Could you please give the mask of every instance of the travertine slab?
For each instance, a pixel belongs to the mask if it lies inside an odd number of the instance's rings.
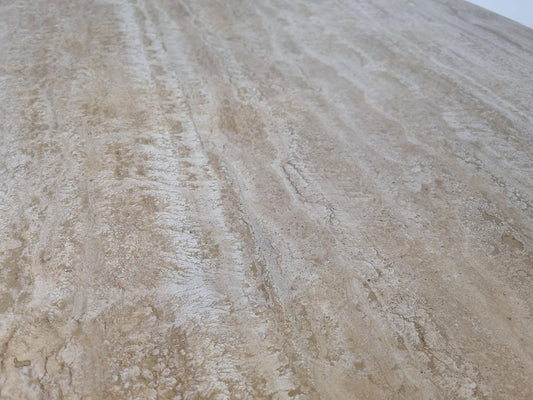
[[[459,0],[260,1],[214,0],[13,0],[0,2],[0,399],[208,399],[441,400],[457,399],[532,400],[533,391],[533,31]]]

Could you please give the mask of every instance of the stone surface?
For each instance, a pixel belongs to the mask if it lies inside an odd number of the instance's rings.
[[[0,2],[0,399],[358,399],[385,400],[474,399],[529,400],[533,398],[533,111],[533,31],[461,1],[412,0],[333,1],[119,0],[99,1],[23,0]]]

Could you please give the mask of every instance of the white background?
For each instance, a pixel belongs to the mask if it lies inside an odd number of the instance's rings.
[[[508,18],[512,19],[532,28],[533,28],[533,0],[467,0],[470,2],[495,12]]]

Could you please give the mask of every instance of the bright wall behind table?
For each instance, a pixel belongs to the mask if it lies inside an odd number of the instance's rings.
[[[509,18],[529,27],[533,29],[533,0],[467,0],[470,2]]]

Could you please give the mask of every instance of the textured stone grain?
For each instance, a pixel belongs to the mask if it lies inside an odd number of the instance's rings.
[[[460,0],[287,1],[189,0],[7,0],[0,2],[0,399],[129,399],[530,400],[533,396],[533,31]]]

